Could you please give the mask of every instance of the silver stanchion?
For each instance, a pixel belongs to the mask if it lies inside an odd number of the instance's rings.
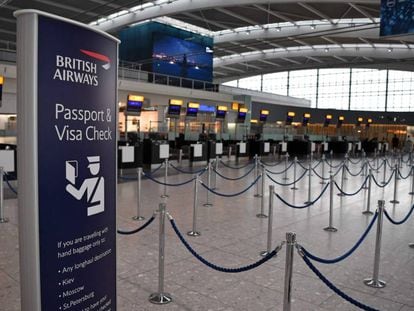
[[[332,171],[333,167],[332,169],[333,163],[333,150],[331,150],[330,153],[330,164],[329,173],[330,173],[334,172]]]
[[[401,161],[401,157],[398,157],[397,160],[396,167],[397,165],[396,176],[398,177],[396,177],[399,181],[400,179],[400,177],[398,173],[400,168],[401,168],[400,165]]]
[[[322,181],[321,179],[320,184],[326,184],[325,179],[324,181],[325,175],[325,163],[326,159],[325,154],[322,154],[322,158],[321,159],[322,163],[320,164],[322,164],[321,171]]]
[[[208,188],[212,189],[211,188],[211,162],[208,162],[208,169],[207,182]],[[208,189],[206,192],[206,203],[202,206],[211,207],[213,205],[210,201],[210,192]]]
[[[366,176],[365,168],[366,166],[366,159],[367,161],[365,151],[363,151],[362,154],[361,168],[361,172],[360,176]]]
[[[197,230],[197,220],[198,194],[198,190],[199,176],[197,175],[195,175],[194,186],[194,191],[193,210],[193,219],[192,230],[188,232],[187,231],[187,235],[195,237],[200,235],[202,234],[198,231]]]
[[[164,271],[165,249],[165,220],[166,210],[165,212],[166,206],[164,202],[159,205],[159,219],[160,217],[159,225],[160,223],[159,230],[159,265],[158,288],[158,292],[153,293],[149,296],[149,300],[151,303],[163,305],[171,302],[173,297],[168,293],[164,292]]]
[[[291,309],[292,284],[293,264],[294,254],[294,250],[296,243],[296,234],[292,232],[288,232],[286,235],[286,257],[285,266],[284,289],[283,311],[290,311]]]
[[[371,179],[372,181],[372,171],[370,168],[368,178],[368,185],[367,189],[368,191],[366,205],[367,203],[366,210],[361,213],[367,215],[372,215],[373,213],[374,212],[370,211],[371,191],[371,188],[372,184]]]
[[[272,151],[273,155],[274,160],[276,157],[276,152],[277,146],[273,146],[273,153]]]
[[[137,170],[137,211],[136,216],[132,217],[133,221],[134,220],[140,221],[145,219],[146,218],[140,215],[141,199],[141,181],[142,171],[142,167],[138,167]]]
[[[215,168],[215,171],[218,172],[219,168],[219,156],[216,156],[214,164]],[[217,189],[217,173],[214,174],[213,185],[214,183],[213,189]]]
[[[312,163],[309,163],[308,170],[309,170],[308,177],[308,198],[306,202],[303,203],[307,204],[311,203],[311,193],[312,183],[311,179],[312,175],[311,173],[312,167]]]
[[[375,163],[376,161],[376,167],[378,173],[379,167],[379,158],[377,154],[375,158],[376,159]]]
[[[348,151],[345,155],[345,158],[344,163],[346,167],[349,167],[349,158]],[[347,180],[348,178],[346,173],[346,169],[345,172],[344,180]]]
[[[310,156],[310,164],[313,165],[314,153],[315,152],[311,151]],[[311,172],[312,177],[313,175],[313,173]],[[312,166],[311,167],[312,169]]]
[[[0,167],[0,223],[6,223],[9,221],[8,218],[5,217],[4,212],[4,175],[4,171],[3,167]]]
[[[261,177],[261,206],[260,213],[256,215],[259,218],[265,218],[269,217],[264,213],[265,196],[264,194],[265,184],[265,179],[266,181],[265,175],[266,173],[265,168],[262,164]]]
[[[161,198],[166,198],[170,196],[167,193],[168,174],[168,167],[169,163],[168,159],[165,159],[164,166],[165,164],[164,179],[164,188],[163,195],[161,195]]]
[[[382,231],[385,202],[384,200],[378,200],[378,210],[377,229],[376,236],[375,249],[374,262],[373,277],[366,279],[363,281],[365,285],[376,288],[382,288],[386,286],[386,282],[379,279],[379,271],[380,259],[381,245]]]
[[[255,154],[254,159],[255,163],[254,172],[254,179],[256,179],[259,175],[259,169],[258,167],[259,163],[258,159],[257,154]],[[256,183],[255,188],[255,192],[254,197],[261,197],[261,194],[259,192],[259,183]]]
[[[386,184],[386,177],[387,165],[387,161],[384,157],[383,166],[384,166],[383,173],[383,181],[380,183],[385,184]]]
[[[267,247],[266,251],[263,251],[259,254],[264,257],[271,253],[272,251],[272,233],[273,213],[274,185],[269,185],[269,197],[268,216],[268,226],[267,243]]]
[[[345,183],[344,184],[346,170],[345,166],[343,163],[341,170],[342,170],[341,175],[341,190],[344,191],[344,187]],[[345,194],[344,193],[340,191],[337,195],[340,196],[345,196]]]
[[[293,187],[292,185],[291,190],[298,190],[298,188],[296,186],[296,178],[297,162],[298,160],[296,156],[294,158],[294,174],[293,178],[294,182]]]
[[[389,202],[393,204],[398,204],[400,203],[397,199],[398,184],[398,180],[400,180],[397,178],[398,172],[398,164],[395,164],[394,173],[395,174],[394,179],[394,190],[393,199]]]
[[[179,149],[178,158],[178,162],[180,166],[182,163],[183,152],[182,149]]]
[[[375,148],[374,151],[373,166],[374,168],[379,167],[375,165],[378,164],[377,159],[377,148]]]
[[[228,148],[228,160],[232,159],[231,158],[232,151],[232,147],[230,145]]]
[[[337,227],[336,229],[333,225],[333,199],[334,183],[334,179],[333,175],[330,175],[330,192],[329,211],[329,223],[328,227],[324,228],[325,231],[332,232],[337,232]]]
[[[411,174],[412,178],[411,183],[411,192],[410,190],[409,195],[414,195],[414,166],[412,166],[411,169]]]
[[[289,178],[287,177],[288,163],[289,155],[286,151],[285,158],[285,170],[283,180],[288,180]]]

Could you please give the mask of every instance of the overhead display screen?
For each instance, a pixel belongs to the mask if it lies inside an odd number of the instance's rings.
[[[218,106],[216,112],[216,118],[220,119],[224,119],[226,115],[228,108],[227,110],[227,106]]]
[[[243,123],[245,121],[247,112],[248,112],[248,109],[246,108],[239,108],[238,112],[238,116],[237,120],[239,123]]]
[[[126,110],[128,113],[137,114],[139,115],[141,112],[142,107],[144,99],[144,97],[142,96],[132,95],[128,95],[127,101]]]
[[[211,82],[212,78],[213,53],[210,53],[206,51],[211,51],[207,46],[201,45],[187,40],[183,40],[178,38],[158,33],[154,33],[153,38],[153,72],[157,73],[186,78]]]
[[[380,36],[386,36],[404,34],[414,33],[414,5],[412,0],[382,0],[381,3],[380,31]]]

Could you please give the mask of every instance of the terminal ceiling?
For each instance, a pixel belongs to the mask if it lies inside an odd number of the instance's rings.
[[[142,21],[151,19],[194,30],[214,37],[214,78],[219,82],[265,73],[309,68],[356,67],[383,68],[414,71],[414,35],[389,38],[379,38],[380,0],[305,0],[301,1],[285,0],[272,1],[250,0],[159,0],[153,1],[109,0],[0,0],[0,49],[15,50],[16,26],[12,12],[18,9],[32,8],[41,10],[93,25],[112,34],[123,28]]]

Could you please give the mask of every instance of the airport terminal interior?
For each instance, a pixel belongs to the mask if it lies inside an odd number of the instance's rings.
[[[414,311],[414,0],[208,0],[0,0],[0,253],[0,311],[118,310],[123,311],[272,311],[363,310]]]

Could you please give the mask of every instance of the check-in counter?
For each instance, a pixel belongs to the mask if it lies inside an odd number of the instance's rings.
[[[334,154],[344,154],[348,152],[348,142],[346,141],[332,141],[330,142],[329,143],[329,151],[332,150]]]
[[[208,152],[207,143],[203,142],[201,143],[191,144],[190,147],[190,158],[189,156],[190,161],[190,165],[192,165],[196,163],[206,162],[207,160],[207,156]]]
[[[156,141],[149,139],[145,139],[144,142],[143,163],[147,166],[151,167],[154,164],[159,164],[163,162],[167,159],[169,158],[169,145],[167,142],[161,141]]]
[[[138,143],[134,145],[128,145],[120,143],[118,145],[118,169],[129,169],[133,168],[142,167],[143,163],[143,148],[141,143]]]
[[[287,151],[289,154],[290,155],[305,155],[309,153],[310,151],[310,142],[306,141],[296,140],[292,141],[287,142]]]
[[[246,142],[241,141],[236,144],[236,159],[244,158],[249,156],[249,144]]]

